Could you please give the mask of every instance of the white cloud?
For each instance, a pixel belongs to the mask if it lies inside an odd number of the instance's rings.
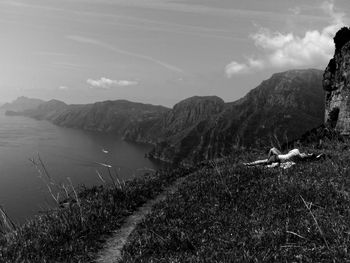
[[[226,66],[226,73],[229,77],[235,74],[242,73],[250,73],[251,69],[262,69],[265,65],[264,61],[259,59],[248,58],[246,62],[247,63],[239,63],[235,61],[232,62]]]
[[[162,67],[168,70],[178,73],[182,73],[183,71],[182,69],[178,68],[178,67],[150,56],[137,53],[128,51],[111,44],[105,43],[97,39],[88,38],[83,36],[75,35],[69,35],[71,36],[67,36],[67,38],[76,42],[88,44],[98,46],[108,50],[110,50],[117,53],[129,56],[148,61],[157,64]]]
[[[58,89],[61,90],[67,90],[70,88],[66,86],[59,86]]]
[[[121,80],[114,80],[103,77],[101,78],[96,80],[92,79],[88,79],[87,82],[91,88],[109,89],[115,87],[122,87],[136,85],[139,83],[137,81]]]
[[[236,62],[237,61],[234,61],[232,62],[226,66],[226,73],[229,77],[230,76],[234,74],[248,72],[248,70],[249,66],[245,64]]]
[[[293,7],[295,8],[290,8],[289,11],[295,15],[299,15],[301,12],[301,8],[299,7]]]
[[[254,72],[263,68],[304,67],[309,67],[321,65],[328,62],[334,53],[334,48],[333,37],[338,30],[345,25],[343,13],[336,12],[334,8],[334,2],[326,1],[321,6],[322,10],[330,17],[330,24],[321,30],[312,30],[305,32],[304,36],[299,36],[291,32],[284,34],[280,32],[272,32],[268,29],[262,27],[257,33],[250,35],[255,44],[263,53],[256,59],[247,58],[244,63],[234,61],[226,66],[226,73],[229,78],[235,74]]]
[[[139,83],[135,81],[121,80],[119,82],[118,80],[118,85],[121,86],[127,86],[136,85]]]

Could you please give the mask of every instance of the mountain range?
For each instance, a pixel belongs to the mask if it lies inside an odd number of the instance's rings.
[[[314,69],[292,70],[275,74],[237,101],[225,103],[222,99],[216,96],[195,96],[184,100],[178,103],[171,109],[161,106],[132,102],[124,100],[106,101],[83,105],[69,105],[57,100],[53,100],[46,102],[28,99],[33,104],[32,108],[27,102],[21,107],[21,101],[26,101],[23,97],[10,104],[5,104],[2,108],[6,110],[8,115],[21,115],[50,121],[56,125],[87,130],[118,133],[126,140],[135,142],[150,143],[154,145],[154,149],[149,153],[150,157],[176,163],[188,164],[229,154],[234,147],[251,147],[277,145],[288,140],[294,140],[307,131],[322,124],[324,120],[324,92],[322,86],[323,71]]]
[[[37,107],[41,104],[45,102],[45,101],[39,99],[33,98],[29,98],[22,96],[20,97],[17,98],[17,99],[10,103],[6,103],[1,106],[0,109],[9,111],[20,112],[30,109],[36,108]]]

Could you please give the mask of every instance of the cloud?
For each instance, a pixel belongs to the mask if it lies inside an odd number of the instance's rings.
[[[252,68],[257,69],[262,69],[264,66],[264,61],[258,59],[248,58],[246,63],[239,63],[235,61],[232,62],[226,66],[226,72],[227,76],[231,76],[235,74],[242,73],[248,73],[250,72]]]
[[[138,83],[137,81],[121,80],[114,80],[103,77],[101,78],[96,80],[92,79],[88,79],[87,82],[89,84],[90,88],[105,89],[109,89],[115,87],[124,87],[128,86],[137,85]]]
[[[125,50],[113,45],[106,43],[103,42],[99,40],[77,35],[69,35],[71,36],[67,36],[67,38],[76,42],[93,45],[96,46],[121,54],[133,57],[147,61],[157,64],[162,67],[170,71],[178,73],[182,73],[185,72],[181,69],[177,67],[166,62],[161,61],[150,56],[132,52]]]
[[[70,88],[66,86],[59,86],[58,89],[61,90],[67,90]]]
[[[295,15],[299,15],[301,12],[301,8],[299,7],[293,7],[295,8],[290,8],[289,10],[291,13]]]
[[[268,29],[262,28],[256,33],[250,36],[256,47],[263,52],[256,59],[249,58],[244,62],[240,62],[234,61],[227,65],[225,70],[228,77],[238,74],[244,74],[249,73],[266,68],[308,67],[320,65],[327,63],[334,53],[334,48],[333,37],[338,30],[345,25],[344,14],[335,11],[334,2],[327,1],[322,4],[321,9],[329,16],[330,24],[321,30],[312,30],[308,31],[301,37],[291,32],[284,34],[280,32],[272,32]]]

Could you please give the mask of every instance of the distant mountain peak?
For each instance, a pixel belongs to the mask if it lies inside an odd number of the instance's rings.
[[[203,107],[207,106],[208,110],[212,110],[210,107],[214,105],[221,106],[223,106],[225,102],[220,97],[216,96],[192,96],[181,101],[174,105],[173,109],[176,111],[177,110],[188,110],[191,108],[199,107]]]
[[[293,79],[299,77],[314,76],[318,76],[318,77],[323,74],[324,71],[322,70],[311,68],[309,69],[294,69],[285,71],[283,72],[275,73],[268,79],[280,78]]]
[[[14,111],[19,111],[17,112],[33,109],[37,107],[46,101],[42,101],[44,100],[34,98],[30,98],[23,96],[21,96],[19,97],[10,103],[6,103],[0,107],[2,108],[0,109]]]
[[[223,111],[225,103],[222,99],[216,96],[194,96],[183,100],[176,104],[173,108],[173,110],[168,112],[165,117],[164,124],[169,130],[169,132],[175,133],[185,127],[187,128],[200,122],[201,121],[208,119]]]

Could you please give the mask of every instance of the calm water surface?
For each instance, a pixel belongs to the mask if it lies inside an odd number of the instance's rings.
[[[153,162],[143,157],[150,150],[152,146],[127,143],[116,136],[58,127],[46,121],[39,121],[23,117],[9,117],[0,112],[0,203],[12,218],[20,223],[48,207],[52,202],[46,186],[40,178],[38,173],[29,160],[29,158],[36,157],[39,152],[52,177],[58,182],[65,182],[69,176],[75,185],[84,184],[88,186],[102,184],[96,173],[97,168],[108,181],[108,172],[105,167],[99,166],[97,162],[110,164],[117,168],[121,178],[128,179],[144,174],[146,168],[156,169],[165,164]]]

